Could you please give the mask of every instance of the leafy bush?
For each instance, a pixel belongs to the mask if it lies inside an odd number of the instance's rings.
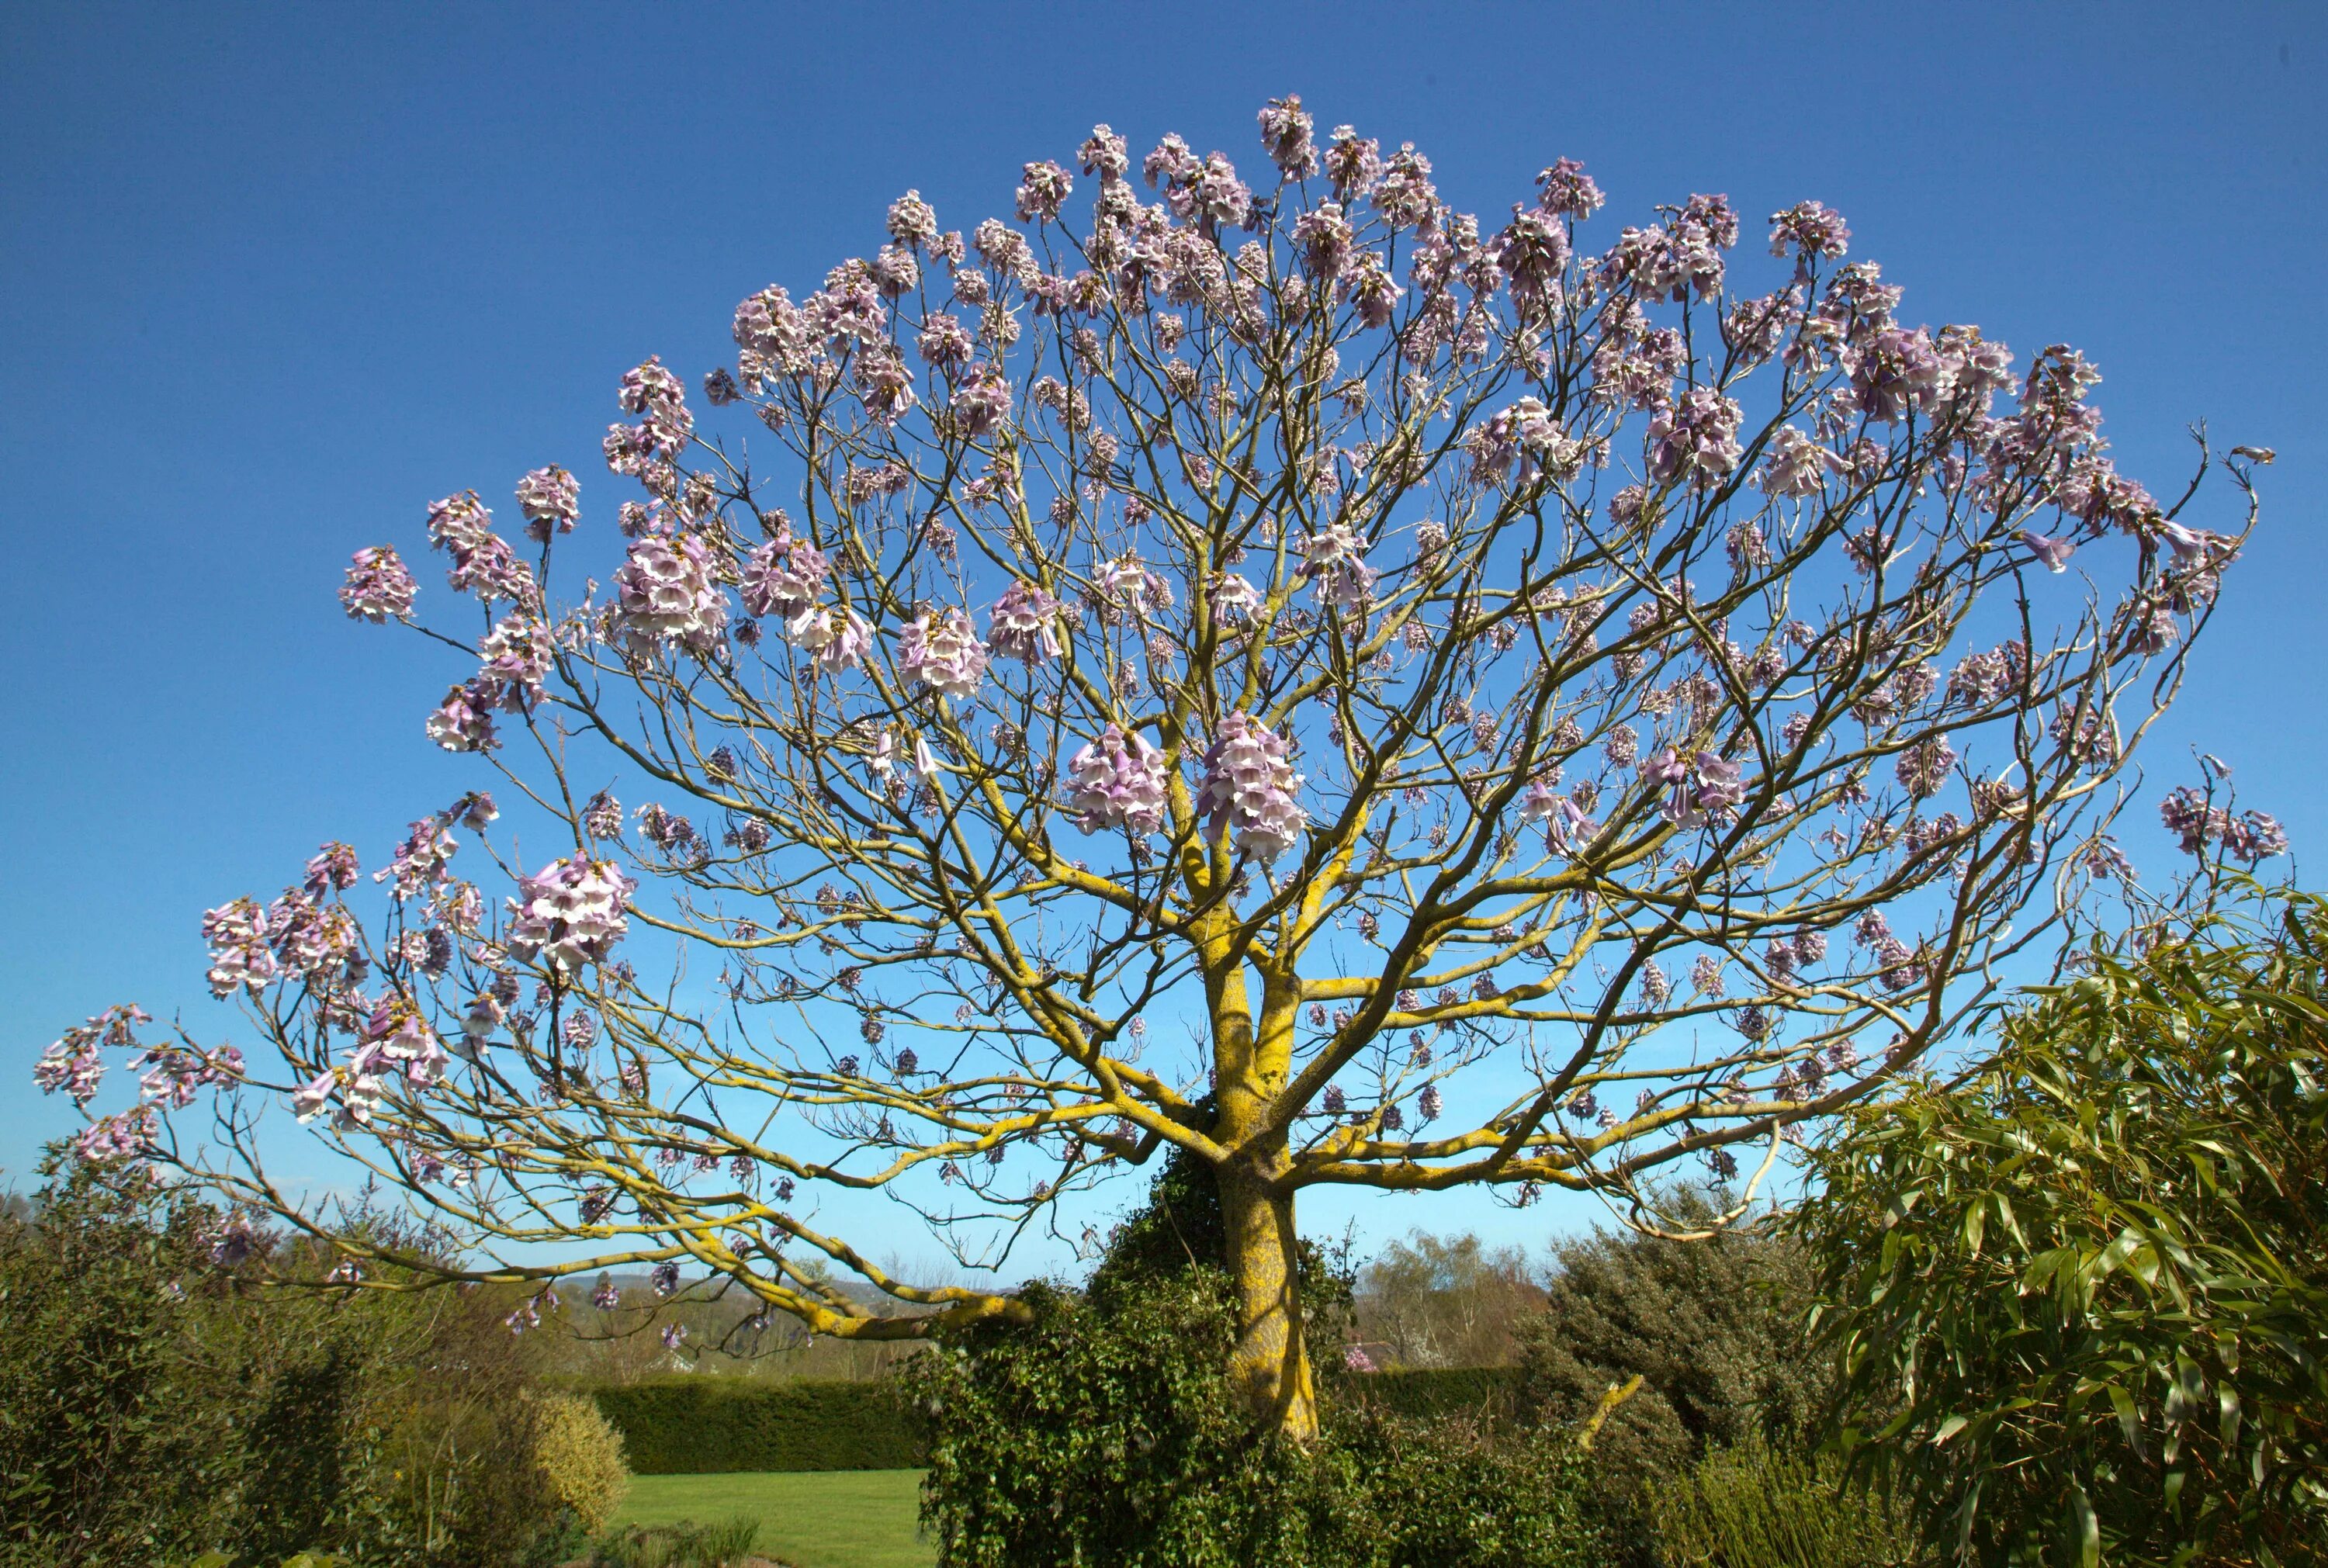
[[[906,1364],[898,1376],[926,1412],[933,1434],[925,1507],[944,1568],[1244,1568],[1255,1562],[1292,1568],[1550,1568],[1596,1561],[1597,1536],[1584,1517],[1573,1446],[1557,1440],[1504,1447],[1470,1422],[1413,1421],[1338,1394],[1347,1385],[1328,1381],[1323,1434],[1305,1450],[1256,1422],[1233,1396],[1223,1370],[1236,1329],[1231,1286],[1216,1267],[1217,1215],[1206,1208],[1213,1187],[1168,1165],[1146,1209],[1122,1228],[1085,1292],[1040,1286],[1025,1291],[1031,1324],[981,1326]],[[1313,1253],[1300,1270],[1300,1288],[1329,1322],[1347,1289]]]
[[[1799,1209],[1794,1226],[1816,1252],[1829,1329],[1870,1470],[1912,1489],[1941,1542],[1984,1563],[2318,1563],[2328,1551],[2328,903],[2283,894],[2242,915],[2206,914],[2136,954],[2095,953],[2089,972],[2006,1020],[1995,1059],[1959,1084],[1933,1084],[1866,1108],[1816,1159],[1826,1190]]]
[[[606,1526],[628,1489],[631,1474],[624,1464],[623,1436],[610,1424],[592,1400],[573,1394],[551,1394],[539,1401],[535,1410],[534,1455],[552,1498],[572,1512],[584,1530],[596,1532]]]
[[[797,1379],[772,1381],[709,1375],[680,1374],[589,1391],[597,1407],[622,1437],[630,1467],[638,1474],[706,1473],[743,1470],[874,1469],[914,1467],[924,1462],[925,1445],[921,1423],[890,1383]]]
[[[1890,1568],[1920,1561],[1914,1532],[1899,1503],[1845,1483],[1840,1464],[1829,1456],[1808,1460],[1777,1451],[1758,1435],[1732,1448],[1714,1450],[1681,1476],[1651,1486],[1647,1503],[1658,1555],[1665,1568]]]
[[[257,1238],[253,1258],[231,1262],[240,1243],[214,1209],[135,1177],[108,1178],[86,1165],[62,1175],[52,1160],[39,1203],[0,1227],[0,1564],[52,1565],[195,1561],[214,1551],[243,1562],[276,1562],[313,1550],[387,1565],[524,1563],[554,1542],[560,1521],[530,1455],[531,1427],[519,1350],[489,1298],[367,1291],[323,1283],[324,1262],[304,1247]],[[305,1286],[264,1286],[254,1277],[261,1262]]]
[[[1595,1490],[1626,1562],[1647,1561],[1646,1490],[1651,1483],[1677,1474],[1711,1450],[1763,1437],[1787,1443],[1816,1425],[1824,1375],[1802,1327],[1812,1304],[1809,1269],[1798,1244],[1759,1228],[1732,1229],[1696,1242],[1606,1231],[1559,1246],[1544,1312],[1522,1330],[1522,1404],[1539,1420],[1567,1425],[1587,1419],[1608,1387],[1639,1374],[1640,1392],[1617,1409],[1595,1443],[1592,1469]],[[1665,1206],[1684,1225],[1710,1221],[1727,1195],[1684,1190]]]

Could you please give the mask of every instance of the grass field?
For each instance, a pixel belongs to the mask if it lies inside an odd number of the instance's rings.
[[[752,1516],[761,1524],[756,1551],[806,1568],[929,1568],[935,1553],[917,1534],[919,1470],[884,1470],[636,1476],[616,1523],[656,1526],[684,1519],[714,1524],[739,1516]]]

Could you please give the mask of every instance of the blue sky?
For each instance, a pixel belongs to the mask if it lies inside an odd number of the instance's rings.
[[[1848,216],[1854,248],[1906,286],[1909,322],[1976,321],[2021,353],[2065,340],[2093,358],[2120,466],[2172,494],[2188,470],[2185,424],[2276,450],[2262,529],[2196,659],[2182,704],[2148,752],[2152,796],[2187,777],[2194,745],[2237,764],[2244,802],[2281,814],[2302,852],[2323,831],[2323,255],[2328,252],[2328,7],[2282,5],[1230,6],[108,6],[16,3],[0,29],[0,364],[21,392],[4,490],[9,569],[0,576],[0,797],[14,832],[0,873],[0,1185],[22,1180],[41,1141],[72,1126],[69,1107],[30,1090],[30,1064],[64,1026],[117,1000],[232,1033],[202,986],[198,912],[237,893],[271,891],[323,838],[348,837],[377,864],[406,821],[479,781],[418,732],[449,673],[407,640],[349,625],[332,596],[351,549],[389,540],[418,557],[423,504],[465,486],[501,497],[524,469],[559,461],[590,480],[619,373],[652,352],[694,379],[726,356],[735,300],[773,280],[798,288],[873,243],[888,201],[917,186],[953,227],[1006,209],[1021,162],[1069,155],[1096,119],[1146,147],[1168,129],[1258,165],[1253,113],[1266,98],[1299,90],[1319,119],[1421,147],[1458,207],[1497,214],[1556,155],[1584,159],[1623,222],[1696,191],[1724,191],[1750,215],[1816,196]],[[1366,1232],[1476,1224],[1533,1243],[1548,1214],[1370,1198]],[[2162,871],[2172,850],[2146,816],[2128,847]],[[2192,521],[2229,524],[2223,485]]]

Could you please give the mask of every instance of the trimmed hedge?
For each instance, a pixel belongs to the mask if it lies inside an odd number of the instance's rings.
[[[888,1381],[763,1379],[680,1373],[632,1384],[595,1386],[587,1390],[609,1422],[622,1432],[631,1470],[642,1474],[877,1469],[921,1467],[928,1461],[924,1423]],[[1510,1366],[1397,1371],[1348,1376],[1331,1381],[1329,1396],[1411,1419],[1463,1414],[1499,1421],[1513,1414],[1520,1372]]]
[[[1396,1416],[1416,1419],[1466,1415],[1491,1421],[1507,1420],[1516,1413],[1522,1370],[1515,1366],[1413,1369],[1344,1375],[1328,1382],[1329,1397],[1338,1396],[1345,1403],[1361,1404]]]
[[[919,1467],[926,1463],[926,1441],[921,1422],[887,1381],[770,1380],[683,1374],[589,1390],[605,1416],[623,1433],[629,1466],[638,1474],[879,1469]]]

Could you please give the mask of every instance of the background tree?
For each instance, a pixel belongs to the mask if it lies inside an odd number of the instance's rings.
[[[573,475],[547,466],[518,485],[529,559],[469,491],[428,509],[472,631],[425,631],[462,665],[427,733],[502,775],[512,822],[482,793],[418,822],[386,869],[387,908],[364,926],[353,851],[328,845],[282,898],[211,910],[213,990],[242,998],[271,1064],[253,1074],[185,1038],[148,1048],[125,1012],[59,1042],[42,1081],[83,1094],[107,1040],[142,1052],[153,1103],[93,1124],[86,1150],[172,1161],[276,1214],[301,1207],[266,1173],[256,1118],[285,1094],[342,1149],[474,1239],[464,1272],[508,1280],[691,1263],[829,1335],[891,1338],[1025,1310],[1003,1290],[900,1279],[820,1222],[820,1191],[884,1188],[990,1264],[1090,1181],[1171,1147],[1214,1173],[1240,1318],[1231,1366],[1249,1404],[1298,1438],[1317,1422],[1293,1277],[1297,1195],[1317,1186],[1604,1191],[1655,1225],[1647,1178],[1703,1158],[1750,1198],[1792,1124],[1842,1108],[1948,1038],[2013,955],[2072,920],[2090,878],[2114,875],[2112,780],[2163,702],[2254,512],[2204,532],[2110,467],[2084,359],[2057,344],[2019,371],[1971,326],[1912,327],[1835,212],[1807,202],[1771,219],[1766,279],[1730,271],[1744,223],[1723,197],[1698,194],[1582,249],[1603,194],[1566,159],[1504,221],[1450,210],[1422,154],[1313,123],[1294,98],[1261,111],[1266,183],[1169,136],[1141,162],[1103,126],[1064,164],[1027,164],[1010,221],[953,231],[912,192],[888,208],[886,241],[800,298],[771,286],[738,306],[736,361],[703,382],[733,426],[700,428],[676,375],[652,359],[624,376],[606,462],[640,489],[614,510],[627,549],[607,584],[551,596],[580,508]],[[414,577],[385,544],[359,551],[342,596],[352,616],[418,625]],[[231,1086],[209,1145],[161,1118],[212,1084]],[[468,869],[482,859],[513,888],[497,912]],[[556,838],[556,858],[521,858],[514,830]],[[874,1313],[865,1288],[928,1311]]]
[[[1544,1295],[1519,1247],[1489,1247],[1471,1232],[1443,1239],[1417,1230],[1405,1239],[1393,1240],[1356,1274],[1352,1326],[1367,1357],[1393,1367],[1478,1367],[1511,1362],[1520,1326],[1544,1310]]]
[[[1772,1234],[1766,1216],[1695,1241],[1606,1230],[1557,1246],[1544,1309],[1521,1333],[1522,1409],[1554,1428],[1588,1419],[1607,1389],[1638,1376],[1643,1386],[1611,1413],[1595,1443],[1591,1479],[1603,1516],[1612,1522],[1610,1561],[1651,1568],[1657,1560],[1653,1496],[1713,1452],[1760,1445],[1782,1454],[1818,1447],[1831,1410],[1833,1375],[1804,1329],[1814,1301],[1810,1263],[1799,1242]],[[1666,1215],[1701,1228],[1733,1206],[1728,1192],[1689,1188],[1664,1196]]]

